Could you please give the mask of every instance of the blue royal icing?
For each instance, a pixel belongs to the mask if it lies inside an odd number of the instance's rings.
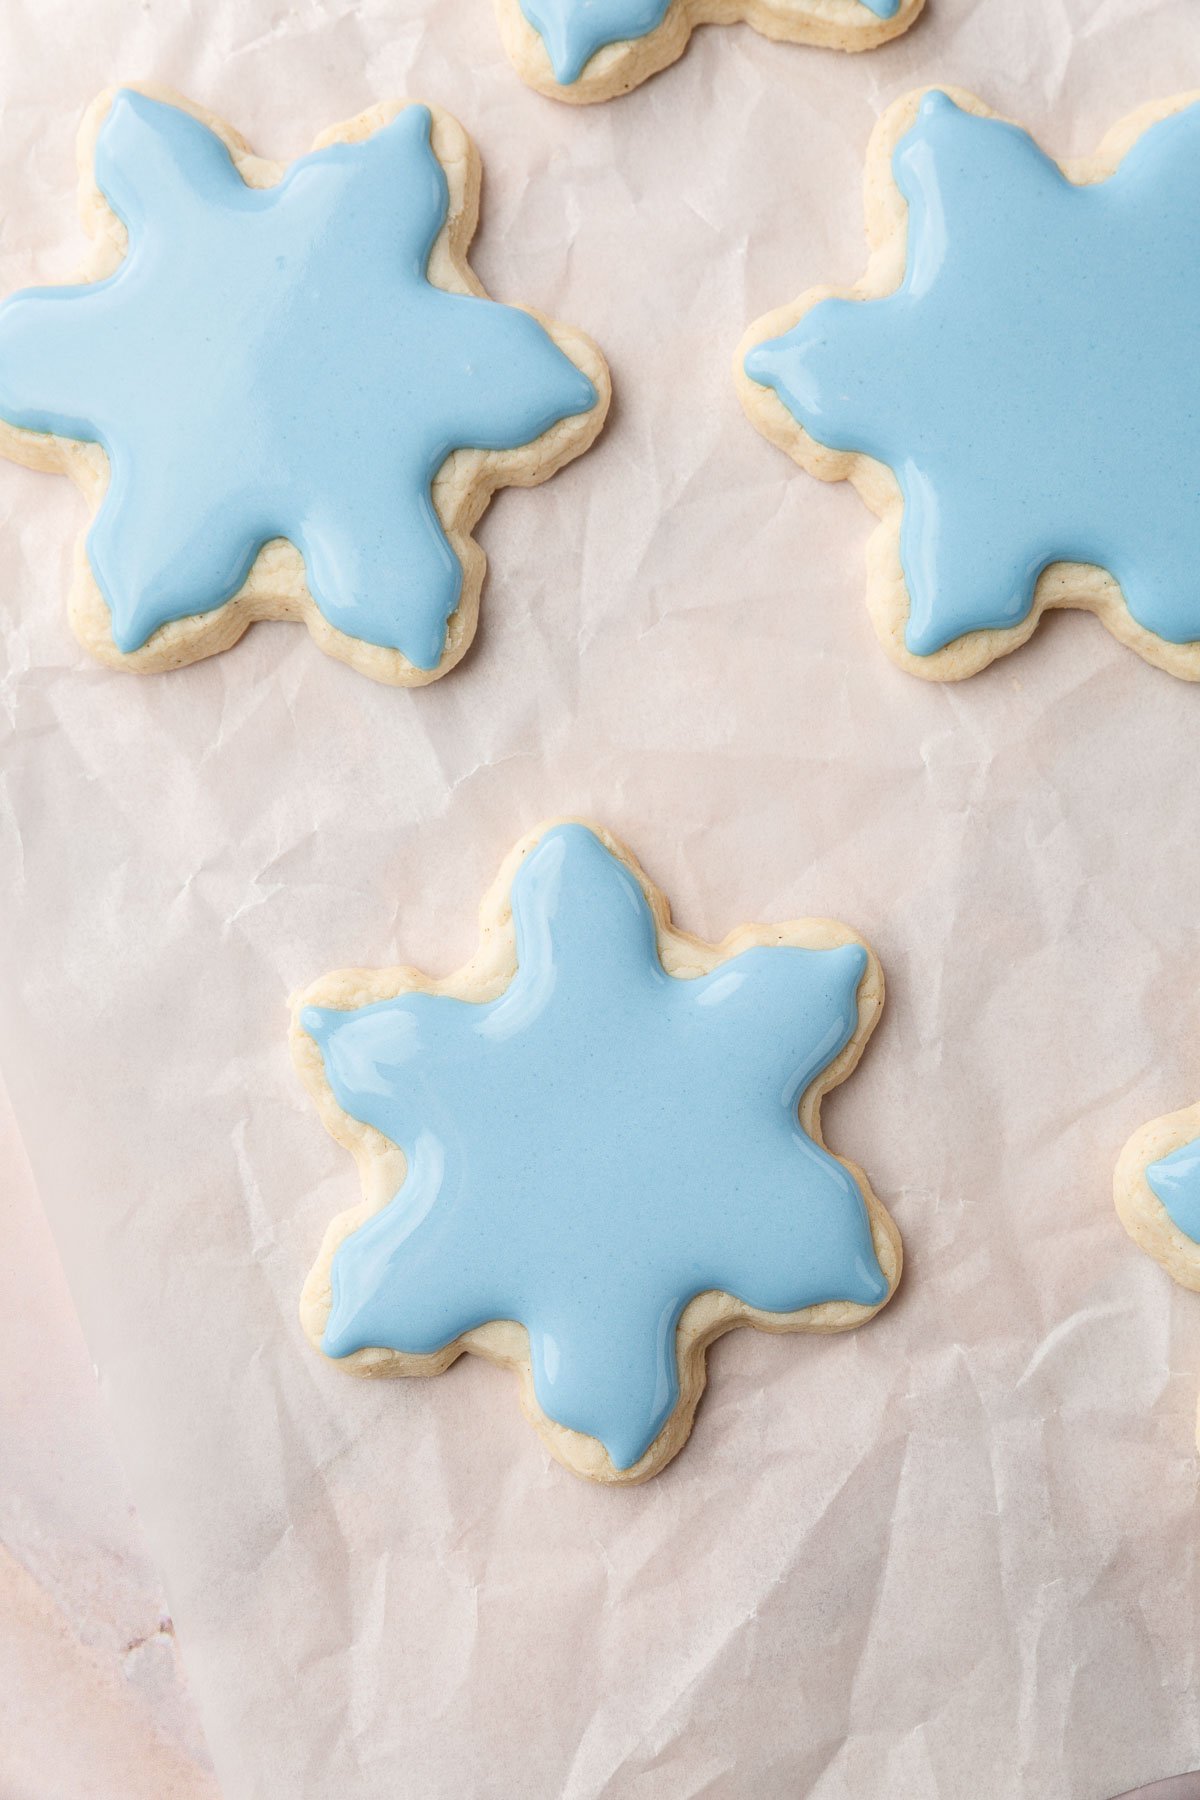
[[[689,1298],[716,1288],[773,1313],[836,1299],[874,1307],[888,1297],[863,1196],[850,1172],[802,1130],[796,1109],[803,1093],[849,1041],[858,1020],[857,989],[868,963],[862,946],[749,948],[695,980],[668,976],[659,960],[653,916],[638,882],[586,827],[566,824],[549,830],[519,866],[510,890],[519,968],[502,997],[484,1004],[415,992],[350,1011],[305,1008],[300,1024],[317,1042],[337,1105],[403,1148],[409,1170],[397,1197],[341,1243],[332,1263],[332,1305],[322,1347],[333,1358],[374,1346],[427,1355],[493,1318],[526,1325],[537,1401],[551,1420],[599,1439],[620,1470],[637,1463],[664,1426],[679,1396],[675,1327]]]
[[[1200,1140],[1194,1140],[1146,1168],[1146,1178],[1150,1188],[1163,1205],[1177,1228],[1193,1241],[1200,1243]]]
[[[430,499],[432,477],[453,449],[515,449],[597,402],[594,387],[527,312],[433,287],[424,271],[449,207],[446,177],[431,148],[429,109],[413,105],[360,143],[333,145],[302,158],[271,189],[248,188],[219,137],[187,112],[126,89],[118,93],[96,141],[95,180],[129,232],[129,251],[113,275],[92,284],[25,290],[0,306],[0,415],[18,427],[101,443],[111,462],[111,483],[87,541],[90,564],[109,609],[117,649],[133,652],[167,621],[213,610],[237,593],[264,541],[288,537],[304,555],[309,589],[325,618],[350,637],[398,650],[421,670],[437,666],[461,588],[461,570]]]
[[[567,87],[579,79],[592,56],[607,45],[644,38],[663,23],[673,0],[520,0],[522,13],[544,42],[556,82]],[[864,9],[882,19],[890,19],[898,13],[901,0],[859,0]]]
[[[1054,560],[1099,564],[1118,580],[1133,618],[1167,642],[1200,638],[1200,207],[1200,106],[1193,105],[1148,128],[1108,180],[1074,186],[1022,129],[960,110],[944,93],[932,92],[893,155],[895,179],[908,205],[908,262],[900,289],[883,299],[820,301],[787,333],[748,352],[746,374],[773,389],[810,436],[834,450],[863,452],[894,469],[904,499],[900,555],[910,602],[904,642],[915,655],[931,655],[965,633],[1017,625],[1030,614],[1037,577]]]

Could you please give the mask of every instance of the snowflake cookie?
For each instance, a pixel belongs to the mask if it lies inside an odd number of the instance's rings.
[[[101,95],[81,128],[82,214],[95,249],[79,284],[22,291],[0,306],[0,451],[20,462],[73,475],[96,514],[78,558],[70,612],[79,640],[104,662],[145,672],[179,666],[228,647],[257,618],[301,618],[321,648],[380,681],[409,685],[432,681],[462,657],[474,632],[485,559],[470,532],[497,486],[538,483],[588,446],[602,425],[610,390],[602,356],[582,334],[488,299],[465,260],[478,213],[479,161],[462,127],[433,106],[386,104],[324,134],[313,151],[287,168],[258,159],[227,125],[174,95],[128,88]]]
[[[1118,1213],[1129,1235],[1181,1285],[1200,1292],[1200,1103],[1151,1121],[1135,1133],[1121,1152],[1114,1176],[1114,1198]],[[1200,1442],[1200,1421],[1198,1417],[1198,1446]]]
[[[300,1314],[312,1343],[359,1374],[437,1375],[467,1350],[519,1371],[523,1406],[554,1456],[575,1472],[606,1483],[634,1483],[657,1473],[685,1443],[705,1380],[705,1350],[716,1337],[742,1323],[770,1331],[834,1332],[860,1324],[889,1300],[901,1273],[900,1236],[859,1169],[822,1146],[819,1102],[855,1065],[883,1004],[883,976],[871,951],[846,928],[826,920],[741,928],[715,947],[674,930],[666,902],[623,848],[601,829],[566,820],[537,829],[514,849],[482,907],[480,948],[454,976],[430,981],[411,969],[341,971],[318,982],[294,1003],[293,1055],[328,1130],[357,1157],[365,1199],[334,1221],[304,1291]]]
[[[1049,607],[1085,608],[1146,659],[1179,676],[1200,680],[1200,312],[1195,301],[1200,279],[1200,105],[1195,96],[1157,103],[1124,120],[1089,160],[1059,166],[1022,131],[969,94],[928,90],[904,97],[882,116],[869,153],[865,201],[872,257],[864,279],[849,291],[816,290],[752,325],[735,359],[735,377],[749,418],[812,473],[829,480],[850,479],[882,521],[869,550],[868,604],[884,648],[907,671],[940,681],[969,676],[1025,642]]]
[[[746,22],[770,38],[852,51],[870,49],[906,31],[921,11],[926,0],[495,0],[505,46],[519,74],[541,92],[574,103],[589,103],[626,93],[680,57],[696,24]]]

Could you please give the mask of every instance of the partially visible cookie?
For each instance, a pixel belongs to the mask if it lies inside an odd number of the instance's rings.
[[[1200,1103],[1144,1124],[1127,1143],[1118,1162],[1114,1180],[1114,1197],[1118,1213],[1130,1236],[1181,1284],[1200,1293]]]
[[[745,21],[770,38],[849,51],[870,49],[905,32],[921,11],[926,0],[495,0],[505,47],[521,77],[541,92],[572,103],[590,103],[625,94],[682,55],[695,25]]]
[[[1200,1102],[1174,1113],[1150,1121],[1132,1136],[1119,1157],[1114,1176],[1114,1198],[1117,1212],[1130,1236],[1180,1284],[1200,1293]],[[1200,1447],[1200,1420],[1198,1416],[1197,1441]]]
[[[75,478],[96,516],[77,560],[70,617],[81,642],[105,663],[138,671],[169,669],[226,648],[256,619],[301,618],[321,648],[377,680],[409,686],[434,680],[462,657],[474,633],[485,558],[470,533],[496,487],[538,483],[588,446],[602,425],[609,397],[607,366],[583,334],[488,299],[465,259],[477,216],[480,170],[470,139],[450,116],[428,105],[383,104],[323,134],[313,152],[286,168],[257,159],[238,135],[211,114],[161,90],[127,88],[101,95],[80,130],[81,211],[94,248],[78,285],[26,290],[0,305],[0,454]]]
[[[837,1332],[865,1321],[889,1299],[901,1275],[901,1239],[860,1169],[823,1148],[820,1099],[853,1069],[883,1005],[883,976],[871,950],[844,927],[823,919],[742,927],[714,947],[675,930],[665,901],[624,848],[599,828],[568,820],[545,825],[516,845],[482,907],[479,950],[457,974],[435,981],[410,968],[340,971],[295,999],[292,1053],[327,1128],[358,1160],[364,1199],[333,1222],[302,1296],[301,1320],[313,1344],[360,1375],[435,1375],[467,1350],[518,1371],[523,1406],[553,1455],[576,1473],[607,1483],[635,1483],[655,1474],[684,1445],[704,1383],[707,1345],[738,1324],[775,1332]]]
[[[816,289],[752,325],[735,357],[735,380],[750,420],[813,475],[852,482],[882,522],[868,549],[868,604],[883,647],[908,672],[939,681],[967,677],[1027,641],[1048,608],[1083,608],[1150,662],[1186,679],[1200,679],[1200,314],[1196,179],[1200,164],[1200,103],[1194,95],[1158,102],[1123,120],[1092,157],[1059,166],[1024,132],[968,93],[930,89],[898,100],[879,120],[867,158],[866,208],[871,257],[865,276],[848,290]]]

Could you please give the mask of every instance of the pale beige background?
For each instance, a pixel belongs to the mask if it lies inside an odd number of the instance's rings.
[[[882,658],[862,605],[867,514],[851,492],[810,482],[743,421],[726,364],[746,321],[811,284],[861,270],[860,161],[876,113],[910,84],[955,79],[1078,154],[1134,104],[1200,81],[1200,37],[1191,0],[937,0],[907,41],[857,62],[769,44],[746,30],[701,31],[681,64],[625,101],[577,114],[528,93],[503,59],[488,0],[213,0],[9,3],[0,14],[0,288],[68,271],[75,255],[70,137],[91,91],[122,71],[184,87],[279,156],[385,93],[429,94],[469,124],[485,161],[480,277],[593,332],[612,362],[618,400],[601,444],[539,493],[501,495],[480,530],[492,564],[477,647],[452,678],[415,695],[379,690],[319,657],[300,630],[265,626],[217,663],[145,683],[87,665],[68,632],[63,601],[81,506],[65,482],[0,470],[0,624],[7,658],[0,782],[0,1056],[111,1407],[227,1800],[668,1796],[1097,1797],[1198,1764],[1195,1402],[1200,1373],[1200,1307],[1128,1243],[1110,1207],[1111,1163],[1134,1125],[1197,1096],[1200,849],[1193,808],[1200,694],[1142,665],[1086,618],[1053,619],[1019,656],[954,691],[919,685]],[[828,1105],[828,1140],[863,1162],[906,1237],[906,1286],[868,1330],[829,1344],[738,1337],[720,1345],[689,1450],[645,1490],[599,1493],[548,1463],[501,1373],[471,1364],[430,1385],[364,1388],[319,1363],[301,1340],[294,1301],[327,1219],[354,1197],[353,1167],[320,1130],[287,1064],[284,996],[330,966],[403,956],[438,970],[467,954],[478,895],[521,830],[560,810],[592,811],[632,843],[688,928],[716,937],[742,918],[830,912],[870,935],[888,969],[890,1006],[860,1071]]]
[[[5,1095],[0,1086],[0,1238],[5,1297],[0,1320],[0,1794],[14,1800],[219,1800],[184,1679],[178,1645],[158,1574],[147,1556],[101,1398],[55,1249]]]

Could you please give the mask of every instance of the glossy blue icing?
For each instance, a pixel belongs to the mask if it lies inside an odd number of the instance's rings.
[[[744,365],[751,378],[773,388],[809,435],[834,449],[864,452],[893,468],[904,498],[900,552],[911,605],[904,639],[911,653],[932,654],[965,632],[1018,625],[1029,613],[1038,576],[1053,560],[1076,560],[1105,567],[1118,580],[1135,620],[1170,643],[1200,638],[1200,105],[1167,117],[1144,133],[1109,180],[1073,186],[1021,129],[964,112],[935,91],[894,153],[895,178],[909,206],[907,267],[901,287],[886,299],[821,301],[785,334],[750,351]]]
[[[597,51],[613,43],[643,38],[661,24],[667,13],[672,0],[521,0],[522,12],[543,41],[557,83],[569,86],[580,78],[588,61]]]
[[[1180,1232],[1200,1244],[1200,1140],[1194,1140],[1146,1168],[1146,1180]]]
[[[454,448],[502,449],[525,445],[561,419],[596,404],[593,386],[528,314],[493,302],[442,291],[424,279],[429,253],[448,212],[447,182],[429,143],[430,113],[413,105],[361,143],[333,145],[296,161],[275,188],[246,187],[221,140],[187,112],[122,89],[101,128],[94,161],[98,185],[129,231],[129,251],[113,276],[90,285],[27,290],[0,307],[0,415],[18,426],[101,443],[111,461],[112,483],[88,538],[88,554],[121,651],[133,651],[166,621],[215,609],[237,592],[265,540],[289,537],[304,555],[310,591],[327,620],[352,637],[399,650],[420,669],[436,666],[461,586],[461,567],[436,518],[429,484]]]
[[[346,1012],[307,1007],[300,1023],[317,1041],[337,1104],[403,1148],[409,1169],[397,1198],[344,1241],[333,1260],[333,1301],[322,1347],[335,1358],[372,1345],[426,1354],[490,1319],[514,1319],[527,1326],[537,1400],[550,1419],[600,1439],[618,1468],[635,1464],[660,1432],[677,1400],[676,1325],[688,1299],[721,1288],[754,1306],[783,1313],[833,1298],[873,1306],[887,1298],[861,1191],[846,1169],[801,1130],[796,1110],[802,1093],[847,1043],[857,1023],[857,989],[867,964],[863,949],[750,948],[696,980],[667,976],[658,958],[653,918],[638,883],[584,826],[553,827],[519,866],[511,891],[519,968],[505,994],[488,1004],[414,993]]]
[[[597,51],[611,44],[644,38],[664,21],[672,0],[521,0],[521,7],[526,19],[543,40],[557,83],[569,86],[580,78],[588,61]],[[864,9],[880,18],[891,19],[899,10],[900,0],[859,0]]]

